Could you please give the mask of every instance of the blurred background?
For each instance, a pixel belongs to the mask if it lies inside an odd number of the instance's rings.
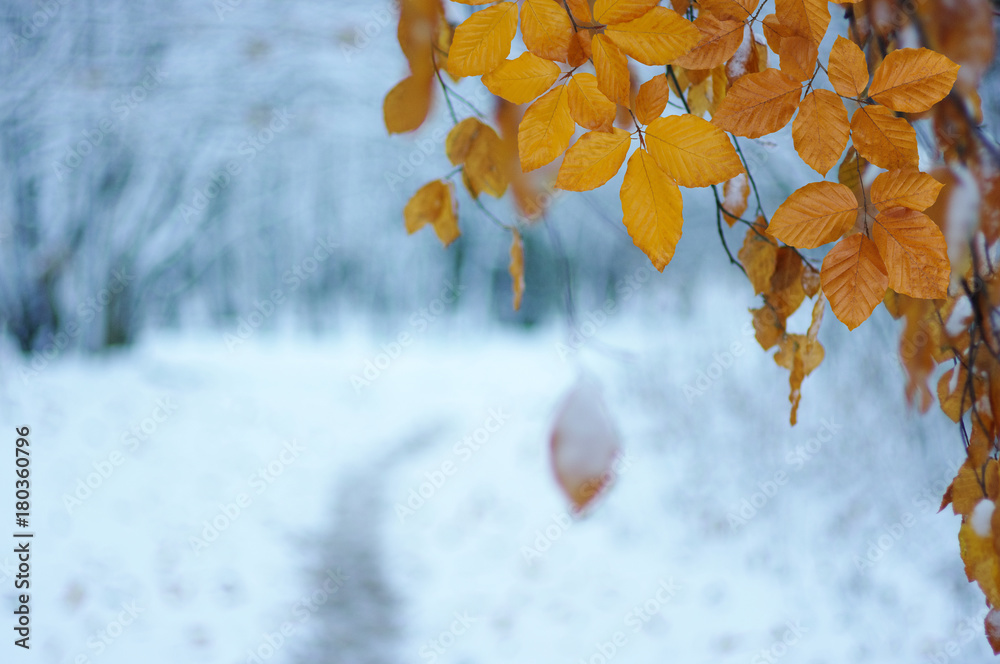
[[[906,408],[896,350],[898,327],[882,309],[852,335],[827,313],[824,363],[805,383],[797,427],[788,426],[787,373],[758,347],[747,325],[757,298],[720,246],[710,192],[685,190],[685,232],[673,263],[660,275],[624,233],[616,186],[584,194],[554,192],[547,221],[524,229],[527,292],[520,312],[512,311],[507,236],[460,193],[460,238],[445,250],[429,229],[407,237],[401,210],[418,186],[451,171],[439,138],[452,124],[440,104],[417,134],[389,138],[382,123],[381,98],[408,71],[395,39],[397,8],[393,2],[289,0],[8,0],[0,29],[0,414],[5,428],[31,426],[35,541],[32,650],[24,653],[5,642],[1,661],[86,662],[561,662],[841,662],[988,661],[982,596],[965,578],[957,544],[958,518],[936,508],[963,455],[958,430],[935,409],[923,417]],[[599,382],[626,455],[614,486],[585,517],[573,517],[549,470],[548,437],[558,404],[583,375]],[[814,177],[791,152],[790,128],[744,145],[768,209]],[[995,67],[983,87],[987,132],[1000,116]],[[0,598],[13,611],[13,555],[0,553]],[[491,104],[477,81],[455,87],[485,113]],[[507,201],[487,201],[496,217],[515,220]],[[743,241],[738,229],[726,233],[734,253]],[[805,306],[790,327],[806,330]]]

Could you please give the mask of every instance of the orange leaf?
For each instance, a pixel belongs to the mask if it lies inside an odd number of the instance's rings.
[[[800,103],[798,114],[793,123],[793,142],[796,150],[805,163],[816,171],[822,176],[829,172],[841,157],[847,144],[850,128],[847,112],[841,99],[838,95],[827,90],[817,89],[807,95]]]
[[[898,207],[879,213],[871,233],[887,269],[890,287],[895,291],[918,298],[943,298],[947,296],[950,268],[945,240],[938,226],[923,213]]]
[[[610,100],[626,107],[630,107],[630,80],[626,55],[605,35],[596,35],[592,41],[593,60],[599,89]]]
[[[577,23],[584,23],[588,24],[593,22],[592,14],[588,0],[567,0],[566,4],[572,13]]]
[[[404,219],[407,232],[412,234],[430,222],[444,247],[448,245],[460,235],[454,205],[451,184],[438,180],[429,183],[420,188],[409,201],[404,209]]]
[[[781,71],[798,81],[804,81],[811,78],[815,69],[818,55],[817,45],[805,37],[791,36],[781,40],[779,55]]]
[[[851,122],[851,128],[854,144],[859,154],[873,164],[885,169],[918,168],[918,153],[915,129],[905,120],[894,116],[890,110],[881,106],[873,105],[859,107],[855,112]]]
[[[611,131],[616,114],[616,105],[605,96],[598,88],[598,79],[591,73],[576,73],[566,84],[568,91],[568,102],[571,115],[577,124],[590,130]]]
[[[480,129],[472,139],[464,162],[463,179],[470,194],[476,199],[481,191],[497,198],[503,197],[509,184],[509,172],[504,166],[506,152],[502,142],[493,128],[482,124]]]
[[[795,425],[797,418],[797,409],[801,399],[801,385],[805,377],[809,375],[822,361],[825,355],[824,348],[820,343],[800,334],[790,334],[784,336],[779,343],[779,350],[773,358],[778,365],[790,370],[790,391],[789,400],[791,404],[790,424]]]
[[[723,216],[731,228],[736,221],[747,209],[750,190],[749,182],[746,173],[741,173],[736,176],[726,181],[723,190]]]
[[[712,123],[725,130],[740,136],[755,138],[774,132],[785,126],[792,117],[799,102],[802,87],[800,83],[777,69],[769,69],[758,73],[741,76],[728,92],[725,99],[713,117]]]
[[[838,36],[831,50],[828,70],[829,80],[837,93],[845,97],[860,98],[868,85],[869,77],[867,62],[861,49],[851,40]]]
[[[459,165],[464,163],[475,139],[485,125],[475,117],[469,117],[456,124],[448,134],[445,143],[445,153],[453,165]]]
[[[822,41],[831,20],[827,0],[775,0],[776,14],[782,25],[786,26],[800,36],[808,38],[818,46]]]
[[[638,122],[642,124],[648,124],[653,120],[661,116],[666,107],[669,97],[669,86],[665,74],[659,74],[641,85],[635,99],[635,112]]]
[[[738,252],[737,256],[746,271],[747,276],[754,289],[755,294],[767,293],[771,291],[771,281],[776,269],[778,250],[776,243],[767,235],[763,228],[748,228],[742,248]]]
[[[776,14],[769,14],[763,18],[761,22],[765,38],[768,46],[774,53],[779,54],[781,41],[785,38],[797,36],[795,31],[781,22]]]
[[[775,212],[768,227],[769,233],[789,245],[800,248],[815,248],[839,238],[852,227],[857,217],[858,205],[856,198],[849,188],[841,184],[824,181],[805,185],[793,193]]]
[[[448,72],[457,77],[487,74],[500,65],[509,54],[511,43],[517,29],[517,5],[513,2],[503,2],[476,12],[456,28],[448,59]]]
[[[525,288],[524,267],[523,244],[520,233],[516,229],[512,231],[512,242],[510,250],[510,254],[509,273],[512,279],[513,301],[513,306],[514,310],[519,310],[522,298]]]
[[[710,13],[703,13],[694,23],[701,35],[700,41],[690,52],[676,59],[675,64],[690,69],[711,69],[723,64],[730,59],[739,47],[743,40],[745,24],[741,21],[731,20],[720,20]]]
[[[671,260],[682,232],[682,197],[679,189],[669,175],[662,170],[652,156],[644,149],[636,150],[629,160],[620,193],[623,212],[623,222],[635,245],[647,255],[657,270],[662,271]]]
[[[726,133],[705,120],[689,114],[657,118],[649,124],[646,131],[647,148],[659,166],[681,186],[690,187],[701,187],[722,183],[743,172],[742,164]]]
[[[874,73],[869,94],[876,101],[896,111],[911,113],[926,111],[947,95],[956,81],[959,67],[946,56],[926,48],[902,48],[889,53]]]
[[[414,131],[422,125],[429,111],[431,98],[432,82],[430,75],[419,75],[415,74],[399,82],[386,96],[383,103],[383,112],[385,125],[390,134]]]
[[[556,184],[557,188],[574,191],[585,191],[594,189],[604,184],[617,173],[624,161],[631,143],[631,135],[625,130],[614,128],[612,132],[594,131],[586,133],[568,150],[560,168]]]
[[[743,22],[753,14],[757,7],[759,0],[700,0],[698,5],[700,11],[708,12],[720,19],[725,20],[733,20]]]
[[[628,22],[607,26],[604,35],[631,57],[641,63],[652,66],[669,64],[692,49],[701,40],[701,34],[694,24],[688,21],[672,10],[657,6],[638,18]]]
[[[648,12],[653,7],[658,4],[660,0],[597,0],[593,5],[593,17],[599,24],[612,24],[626,22],[640,17]]]
[[[482,77],[483,84],[494,94],[516,104],[529,103],[547,90],[560,75],[560,67],[551,61],[537,56],[530,52],[526,52],[513,60],[506,60],[494,70]]]
[[[1000,606],[1000,560],[993,545],[992,538],[981,537],[975,531],[967,519],[963,519],[959,535],[960,549],[968,580],[977,582],[984,594],[990,606]]]
[[[933,205],[939,193],[944,185],[928,174],[916,170],[903,169],[884,172],[877,176],[871,186],[870,192],[871,202],[880,210],[885,210],[897,206],[922,211]]]
[[[825,257],[821,269],[821,280],[823,291],[830,303],[832,311],[839,320],[852,330],[868,319],[875,308],[884,298],[888,283],[886,269],[874,242],[862,233],[856,233],[840,241]]]
[[[520,13],[522,38],[528,50],[540,57],[550,60],[565,62],[568,58],[568,54],[574,34],[573,25],[564,7],[554,0],[524,0]]]
[[[575,130],[575,125],[569,111],[566,86],[560,84],[535,101],[526,111],[520,123],[518,134],[518,148],[522,171],[526,173],[549,163],[558,157],[567,148]]]

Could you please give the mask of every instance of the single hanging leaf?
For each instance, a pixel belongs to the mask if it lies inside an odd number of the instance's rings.
[[[440,180],[427,183],[417,191],[404,208],[404,219],[407,232],[412,234],[427,224],[431,224],[443,245],[447,246],[460,235],[454,203],[451,184]]]
[[[851,121],[851,128],[854,145],[860,155],[873,164],[883,169],[918,168],[918,152],[915,129],[905,120],[894,116],[889,109],[876,105],[858,107]]]
[[[529,103],[549,89],[560,75],[560,67],[553,62],[537,56],[530,52],[525,52],[516,59],[503,61],[496,69],[482,77],[483,84],[494,94],[514,104],[522,104]]]
[[[802,87],[800,83],[777,69],[769,69],[759,73],[750,74],[740,77],[728,92],[725,99],[711,120],[714,125],[740,136],[755,138],[775,132],[785,126],[792,117],[798,105]]]
[[[513,301],[513,307],[515,311],[519,310],[525,288],[524,268],[523,245],[522,239],[520,234],[516,229],[512,231],[512,242],[510,250],[510,254],[509,273],[512,279]]]
[[[790,392],[789,399],[791,406],[790,423],[794,426],[797,421],[797,409],[801,400],[801,386],[803,381],[822,361],[825,355],[823,347],[819,342],[810,340],[806,335],[796,334],[790,334],[784,336],[779,343],[779,350],[774,357],[776,364],[790,370]]]
[[[670,64],[677,58],[690,51],[701,40],[701,34],[695,26],[672,10],[657,6],[638,18],[628,22],[608,26],[605,30],[604,36],[612,41],[628,55],[640,63],[653,66]]]
[[[861,98],[868,85],[869,77],[867,62],[861,49],[851,40],[838,36],[831,50],[828,71],[829,79],[836,92],[842,96],[856,99]]]
[[[683,201],[680,190],[668,174],[661,169],[649,152],[640,148],[630,157],[620,192],[623,214],[623,222],[635,245],[647,255],[656,269],[660,271],[671,261],[682,232],[683,221],[682,214]]]
[[[889,53],[874,73],[869,94],[876,101],[897,112],[918,113],[928,110],[949,93],[957,78],[959,66],[944,55],[926,48],[902,48]]]
[[[574,121],[581,126],[591,130],[610,132],[616,115],[616,104],[610,100],[598,89],[598,79],[591,73],[576,73],[566,84],[568,95],[569,110]]]
[[[889,171],[879,174],[871,185],[870,192],[871,202],[880,210],[886,210],[897,206],[919,211],[922,211],[933,205],[944,185],[928,174],[915,170],[904,169]]]
[[[875,243],[861,232],[842,239],[824,258],[821,271],[822,288],[835,316],[852,331],[865,321],[884,298],[888,283],[887,271]]]
[[[783,321],[796,312],[806,297],[802,283],[805,272],[805,264],[794,248],[787,246],[778,247],[775,271],[771,279],[770,290],[764,300],[771,305]]]
[[[500,138],[492,127],[483,124],[476,135],[472,138],[468,153],[464,162],[463,179],[472,197],[476,199],[481,191],[497,198],[503,197],[509,184],[509,171],[504,166],[507,152]]]
[[[524,0],[520,12],[522,38],[528,50],[541,58],[563,62],[567,61],[569,52],[574,36],[573,25],[564,7],[555,0]]]
[[[827,0],[775,0],[776,15],[782,25],[786,26],[800,36],[809,38],[817,47],[822,41],[831,20]]]
[[[526,173],[551,162],[566,150],[575,130],[575,125],[569,111],[566,86],[560,85],[545,94],[528,107],[520,123],[518,134],[518,149],[522,170]]]
[[[800,103],[798,114],[793,123],[793,142],[796,150],[805,163],[823,176],[833,168],[844,152],[850,132],[850,126],[846,109],[840,97],[836,94],[827,90],[817,89],[807,95]]]
[[[386,96],[383,103],[384,124],[390,134],[414,131],[422,125],[429,111],[431,99],[432,81],[430,76],[412,75],[398,83]]]
[[[469,117],[456,124],[449,133],[445,142],[445,152],[450,161],[454,165],[464,164],[474,141],[486,125],[474,117]]]
[[[648,124],[663,114],[669,99],[669,86],[665,74],[659,74],[641,85],[635,99],[634,110],[638,122],[642,124]]]
[[[771,281],[776,269],[778,249],[776,242],[766,233],[762,225],[759,227],[755,225],[747,231],[742,248],[738,252],[737,256],[746,271],[747,276],[757,295],[771,292]]]
[[[689,114],[657,118],[648,125],[646,133],[647,149],[660,167],[682,187],[703,187],[724,182],[743,172],[743,166],[727,134],[707,121]]]
[[[512,40],[517,30],[517,5],[513,2],[503,2],[476,12],[456,28],[448,59],[448,72],[457,77],[480,75],[488,73],[499,66],[508,57]]]
[[[811,78],[815,69],[818,56],[817,45],[807,38],[796,36],[781,39],[779,56],[781,71],[797,81],[804,81]]]
[[[818,182],[806,185],[794,192],[775,212],[768,227],[769,233],[788,245],[800,248],[815,248],[839,238],[853,226],[858,213],[858,203],[852,191],[844,185],[830,182]]]
[[[567,151],[559,171],[556,188],[573,191],[588,191],[601,186],[617,173],[624,161],[631,143],[631,135],[625,130],[614,128],[612,132],[594,131],[585,134]]]
[[[945,240],[938,226],[928,217],[922,213],[904,208],[892,208],[878,214],[871,235],[887,268],[890,289],[917,298],[933,299],[947,297],[950,269]]]
[[[597,0],[593,5],[593,17],[598,23],[606,25],[625,22],[638,18],[647,13],[650,9],[658,4],[660,0]]]
[[[626,107],[630,107],[630,78],[628,70],[627,58],[621,50],[604,35],[596,35],[592,41],[593,60],[599,89],[607,98],[616,103]]]
[[[675,64],[690,69],[711,69],[721,65],[730,59],[740,46],[743,40],[745,24],[741,21],[731,20],[721,20],[708,12],[699,16],[694,23],[701,35],[701,39],[691,51],[675,60]]]
[[[728,225],[732,227],[740,216],[745,212],[748,206],[748,200],[750,189],[749,181],[746,173],[741,173],[726,181],[723,190],[723,216]]]

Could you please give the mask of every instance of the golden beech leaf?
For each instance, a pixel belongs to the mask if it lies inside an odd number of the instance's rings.
[[[750,190],[749,181],[746,173],[741,173],[726,181],[723,188],[723,208],[722,213],[725,220],[731,228],[737,220],[747,209]]]
[[[527,49],[541,58],[563,62],[567,61],[574,35],[573,25],[564,7],[555,0],[524,0],[520,14],[522,38]]]
[[[690,51],[701,40],[701,34],[694,24],[688,21],[672,10],[663,7],[656,6],[640,17],[628,22],[608,26],[603,35],[616,44],[622,51],[640,63],[653,66],[670,64],[677,58]]]
[[[746,271],[747,276],[754,289],[755,295],[770,292],[772,278],[776,269],[778,249],[777,244],[764,231],[763,227],[755,227],[748,229],[742,248],[738,252],[737,256]]]
[[[859,156],[855,148],[852,146],[848,148],[847,154],[838,169],[838,182],[851,188],[859,202],[859,205],[863,205],[865,201],[865,193],[862,186],[860,177],[862,172],[867,168],[868,164],[867,160]]]
[[[772,235],[788,245],[800,248],[815,248],[839,238],[852,227],[857,217],[858,203],[852,191],[842,184],[823,181],[805,185],[791,194],[785,202],[780,205],[772,217],[768,230]]]
[[[590,7],[592,3],[587,0],[567,0],[566,4],[572,13],[575,20],[578,24],[582,23],[587,24],[593,23],[593,19]]]
[[[785,319],[790,316],[799,308],[805,297],[802,280],[805,270],[805,266],[801,258],[792,247],[783,246],[778,248],[775,271],[771,278],[770,291],[765,297],[781,317]]]
[[[529,51],[524,53],[514,60],[507,60],[500,64],[496,69],[482,77],[483,84],[494,94],[515,104],[529,103],[549,89],[558,78],[561,70],[554,62],[537,56]]]
[[[785,333],[785,319],[779,316],[771,305],[766,303],[765,295],[765,306],[749,310],[753,314],[752,321],[755,332],[755,337],[763,350],[768,350],[778,344]]]
[[[904,119],[895,117],[889,109],[876,105],[858,107],[854,114],[851,123],[851,128],[854,145],[860,155],[873,164],[883,169],[918,168],[918,153],[915,129]]]
[[[944,55],[926,48],[902,48],[889,53],[876,70],[872,79],[869,95],[878,102],[897,112],[918,113],[928,110],[949,93],[957,78],[959,66]]]
[[[740,77],[728,92],[725,99],[713,117],[712,123],[721,128],[734,134],[750,138],[756,138],[777,131],[786,125],[792,117],[798,105],[802,86],[799,82],[777,69],[768,69],[761,72]]]
[[[789,400],[791,404],[790,423],[794,426],[797,420],[797,409],[801,399],[801,385],[805,377],[809,375],[822,361],[825,355],[824,347],[817,341],[809,339],[806,335],[796,334],[788,334],[783,337],[779,343],[779,350],[773,358],[778,365],[790,370],[790,391]]]
[[[957,423],[965,413],[971,409],[975,395],[970,395],[967,390],[969,375],[964,366],[959,365],[950,369],[940,376],[937,387],[937,393],[942,411],[952,420]],[[974,375],[973,379],[976,384],[973,388],[973,392],[985,391],[984,381],[978,376]]]
[[[631,135],[625,130],[614,128],[612,132],[592,131],[585,134],[568,150],[561,165],[555,187],[560,189],[574,191],[586,191],[594,189],[604,184],[618,172],[625,160],[631,141]]]
[[[868,86],[869,78],[867,63],[864,54],[856,44],[848,39],[838,36],[831,50],[828,71],[829,79],[835,91],[843,97],[860,98]]]
[[[912,297],[931,299],[947,297],[950,267],[944,236],[938,226],[922,212],[897,207],[879,213],[872,229],[872,235],[887,269],[890,287],[895,291]]]
[[[581,29],[574,33],[574,38],[570,45],[569,56],[567,62],[571,67],[576,68],[581,66],[593,57],[592,48],[593,31],[585,29]]]
[[[835,316],[852,331],[865,321],[884,298],[888,283],[886,269],[874,242],[862,233],[856,233],[840,241],[824,258],[821,271],[822,288]]]
[[[456,28],[448,59],[448,72],[457,77],[487,74],[501,64],[508,56],[513,38],[517,30],[517,5],[513,2],[502,2],[476,12]]]
[[[454,203],[451,184],[438,180],[429,183],[420,188],[409,201],[404,209],[404,219],[407,232],[412,234],[427,224],[431,224],[443,245],[447,246],[460,235]]]
[[[683,222],[682,213],[683,202],[680,190],[668,174],[661,169],[654,158],[643,148],[634,152],[629,160],[620,193],[623,213],[623,222],[635,245],[647,255],[657,270],[662,271],[672,258],[681,235]]]
[[[818,49],[816,44],[805,37],[791,36],[781,40],[779,55],[781,71],[798,81],[804,81],[811,78],[815,69],[818,56]]]
[[[630,107],[630,80],[626,55],[619,48],[604,35],[596,35],[592,41],[593,60],[599,89],[609,100],[626,107]]]
[[[701,39],[690,52],[677,58],[674,63],[688,69],[711,69],[723,64],[730,59],[740,46],[743,41],[745,24],[741,21],[733,20],[721,20],[709,12],[699,16],[694,23],[701,35]]]
[[[805,265],[801,281],[802,287],[807,297],[813,297],[821,291],[821,272],[817,270],[810,265]]]
[[[849,136],[850,126],[846,109],[840,97],[836,94],[827,90],[817,89],[808,94],[800,103],[798,113],[793,123],[793,145],[803,161],[822,176],[830,171],[843,154]]]
[[[870,191],[871,202],[880,210],[886,210],[897,206],[919,211],[924,211],[934,203],[944,185],[936,180],[931,175],[916,170],[904,169],[883,172],[877,176],[871,186]]]
[[[593,17],[599,24],[612,24],[626,22],[642,16],[659,3],[659,0],[597,0],[593,5]]]
[[[523,244],[520,233],[516,229],[512,231],[512,242],[510,250],[510,254],[509,273],[512,279],[513,301],[513,307],[515,311],[520,309],[522,298],[525,288],[524,267]]]
[[[1000,606],[1000,559],[993,545],[992,537],[982,537],[976,533],[967,518],[963,518],[963,522],[960,528],[959,539],[961,556],[965,564],[965,569],[967,577],[970,582],[975,581],[983,592],[990,606]]]
[[[481,191],[497,198],[503,197],[509,184],[509,171],[503,167],[506,155],[504,146],[500,138],[492,128],[483,124],[480,129],[472,139],[464,163],[463,178],[470,194],[476,199]]]
[[[665,73],[661,74],[652,78],[641,85],[635,99],[634,110],[637,120],[642,124],[648,124],[663,114],[669,99],[669,87]]]
[[[797,36],[796,32],[788,26],[781,22],[776,14],[769,14],[762,19],[762,26],[764,34],[768,46],[775,54],[780,54],[780,45],[783,38],[792,37]]]
[[[387,93],[383,103],[384,124],[390,134],[414,131],[422,125],[429,111],[431,99],[432,83],[431,74],[421,75],[414,74],[398,83],[394,88]]]
[[[708,12],[722,20],[733,20],[743,22],[753,14],[757,7],[759,0],[701,0],[698,5],[700,11]]]
[[[782,25],[786,26],[793,32],[803,37],[807,37],[818,46],[822,42],[831,19],[827,0],[775,0],[775,8],[777,17]]]
[[[616,115],[616,105],[599,90],[597,77],[589,73],[576,73],[566,84],[568,95],[569,110],[574,121],[581,126],[591,130],[610,132]]]
[[[575,125],[569,111],[568,96],[565,85],[559,85],[535,101],[526,111],[520,123],[518,134],[518,149],[522,170],[526,173],[551,162],[566,150],[575,130]]]
[[[449,133],[445,142],[445,152],[450,161],[454,165],[464,164],[474,141],[485,125],[475,117],[469,117],[456,124]]]
[[[434,46],[432,38],[436,27],[446,23],[440,4],[431,2],[425,3],[414,3],[410,2],[400,5],[400,16],[397,31],[397,39],[412,71],[421,73],[425,76],[433,71],[432,50]]]
[[[725,132],[707,121],[689,114],[657,118],[649,124],[646,131],[647,150],[660,167],[682,187],[703,187],[724,182],[743,172],[743,166],[733,146]]]

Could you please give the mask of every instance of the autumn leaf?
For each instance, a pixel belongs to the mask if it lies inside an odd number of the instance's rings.
[[[838,182],[847,186],[853,191],[860,205],[864,204],[866,196],[861,184],[860,174],[865,170],[868,165],[868,161],[859,156],[855,148],[850,146],[845,157],[838,168]]]
[[[779,55],[781,71],[797,81],[804,81],[811,78],[815,69],[818,56],[817,44],[804,37],[793,36],[781,39]]]
[[[818,46],[822,41],[831,20],[827,0],[775,0],[775,8],[777,17],[782,25],[786,26],[800,36],[808,38]]]
[[[551,162],[566,150],[575,130],[575,125],[569,111],[568,97],[565,85],[559,85],[535,101],[526,111],[519,127],[518,136],[518,148],[522,170],[527,173]]]
[[[779,350],[773,358],[778,365],[790,370],[790,391],[789,400],[791,404],[790,424],[795,425],[797,420],[797,411],[801,398],[801,386],[803,381],[822,361],[825,355],[824,347],[817,341],[809,339],[806,335],[796,334],[788,334],[783,337],[779,343]]]
[[[605,30],[604,36],[612,41],[628,55],[640,63],[652,66],[669,64],[692,49],[701,40],[701,34],[694,24],[688,21],[672,10],[662,7],[656,6],[640,17],[628,22],[608,26]]]
[[[507,57],[510,51],[511,42],[517,30],[517,5],[513,2],[501,2],[473,14],[456,28],[448,59],[448,72],[457,77],[487,74],[501,64]]]
[[[878,102],[895,111],[911,113],[926,111],[948,94],[957,79],[959,67],[946,56],[926,48],[903,48],[890,52],[876,70],[872,79],[869,95]]]
[[[597,78],[591,73],[578,73],[571,77],[567,83],[569,110],[574,121],[581,126],[591,130],[596,130],[610,132],[616,115],[616,104],[610,100],[599,90]]]
[[[782,39],[790,37],[799,36],[793,29],[786,25],[783,25],[776,14],[769,14],[763,18],[761,22],[763,31],[768,47],[776,54],[780,53],[780,46]]]
[[[967,383],[969,379],[968,371],[961,364],[950,369],[940,376],[937,388],[937,392],[942,412],[956,423],[971,409],[974,397],[967,392]],[[974,374],[973,381],[975,385],[973,392],[985,392],[984,380]]]
[[[412,75],[397,84],[386,96],[383,103],[384,124],[390,134],[414,131],[422,125],[429,111],[431,98],[432,80],[429,75],[425,76]]]
[[[597,22],[605,25],[626,22],[642,16],[659,3],[659,0],[597,0],[593,5],[593,17]]]
[[[530,52],[526,52],[513,60],[506,60],[494,70],[482,77],[483,84],[494,94],[515,104],[529,103],[550,88],[560,75],[560,67],[549,60],[537,56]]]
[[[516,229],[512,231],[512,242],[510,250],[510,254],[509,273],[512,279],[513,301],[513,307],[515,311],[520,309],[522,298],[525,288],[524,267],[523,244],[520,233]]]
[[[566,4],[578,24],[582,23],[587,24],[593,23],[593,19],[590,7],[592,3],[587,0],[567,0]]]
[[[850,127],[847,112],[840,97],[829,90],[816,89],[805,96],[799,105],[798,114],[793,123],[793,145],[803,161],[822,176],[829,172],[841,157],[846,146],[850,131]]]
[[[886,269],[874,242],[862,233],[856,233],[841,240],[825,257],[821,269],[821,279],[823,292],[829,301],[834,315],[851,330],[863,323],[884,298],[888,283]]]
[[[669,86],[665,75],[661,74],[652,78],[641,85],[635,99],[634,110],[638,122],[642,124],[648,124],[663,114],[669,99]]]
[[[464,164],[473,143],[485,125],[475,117],[470,117],[463,120],[454,126],[446,137],[445,148],[446,155],[454,166]]]
[[[915,129],[905,120],[894,116],[890,110],[881,106],[873,105],[859,107],[855,112],[851,122],[851,129],[854,145],[860,155],[876,166],[886,169],[918,168],[918,152]]]
[[[631,143],[631,135],[625,130],[614,128],[612,132],[592,131],[585,134],[567,151],[559,171],[556,187],[564,190],[585,191],[594,189],[604,184],[617,173],[624,161]]]
[[[431,224],[443,245],[447,246],[460,235],[454,204],[451,184],[437,179],[420,188],[409,201],[404,209],[404,219],[407,232],[411,234],[428,224]]]
[[[733,146],[725,132],[703,119],[689,114],[657,118],[649,124],[646,131],[647,149],[658,165],[680,185],[687,187],[701,187],[722,183],[743,172],[743,167]]]
[[[682,197],[679,189],[670,176],[660,168],[653,157],[644,148],[635,151],[629,160],[620,193],[624,224],[635,245],[647,255],[657,270],[662,271],[671,260],[682,232]]]
[[[504,167],[505,150],[502,141],[493,128],[483,124],[471,140],[468,152],[464,161],[463,179],[472,197],[476,199],[482,191],[497,198],[503,197],[509,184],[508,171]]]
[[[898,169],[879,174],[871,185],[870,192],[871,202],[880,210],[886,210],[897,206],[919,211],[923,211],[934,204],[943,185],[928,174],[916,170],[904,169]]]
[[[869,76],[867,64],[864,54],[856,44],[848,39],[838,36],[831,50],[828,69],[828,77],[835,91],[843,97],[860,98],[868,86]]]
[[[723,20],[733,20],[743,22],[753,14],[757,7],[759,0],[700,0],[699,5],[700,11],[707,12]]]
[[[573,25],[564,7],[555,0],[524,0],[520,12],[522,38],[527,49],[538,57],[556,61],[567,61],[569,51],[574,35]]]
[[[741,76],[728,92],[725,99],[712,119],[712,123],[725,130],[740,136],[755,138],[777,131],[787,124],[792,117],[798,105],[801,92],[801,84],[777,69],[769,69],[759,73]]]
[[[630,79],[628,69],[627,59],[624,53],[604,35],[597,35],[593,38],[592,45],[593,60],[599,89],[607,98],[616,103],[626,107],[630,107]]]
[[[701,35],[701,39],[690,52],[677,58],[673,63],[688,69],[711,69],[723,64],[730,59],[739,47],[743,40],[745,24],[741,21],[731,20],[721,20],[708,12],[699,16],[694,23]]]
[[[772,217],[768,230],[775,237],[789,245],[800,248],[815,248],[839,238],[853,226],[857,215],[858,203],[852,191],[842,184],[829,182],[818,182],[805,185],[791,194],[785,202],[781,204]]]
[[[760,294],[770,292],[771,288],[771,280],[776,269],[778,247],[775,241],[766,234],[763,227],[755,227],[747,230],[742,248],[738,252],[737,256],[744,268],[755,293]]]
[[[732,227],[737,220],[747,209],[750,190],[749,180],[746,173],[741,173],[726,181],[723,188],[723,208],[722,213],[728,225]]]
[[[1000,606],[1000,559],[993,545],[992,538],[982,537],[976,533],[967,519],[963,519],[959,534],[960,552],[965,565],[966,576],[970,582],[975,581],[983,592],[990,606]]]
[[[942,298],[947,296],[950,268],[945,240],[938,226],[923,213],[905,208],[897,207],[879,213],[871,233],[887,269],[890,287],[895,291],[918,298]]]

